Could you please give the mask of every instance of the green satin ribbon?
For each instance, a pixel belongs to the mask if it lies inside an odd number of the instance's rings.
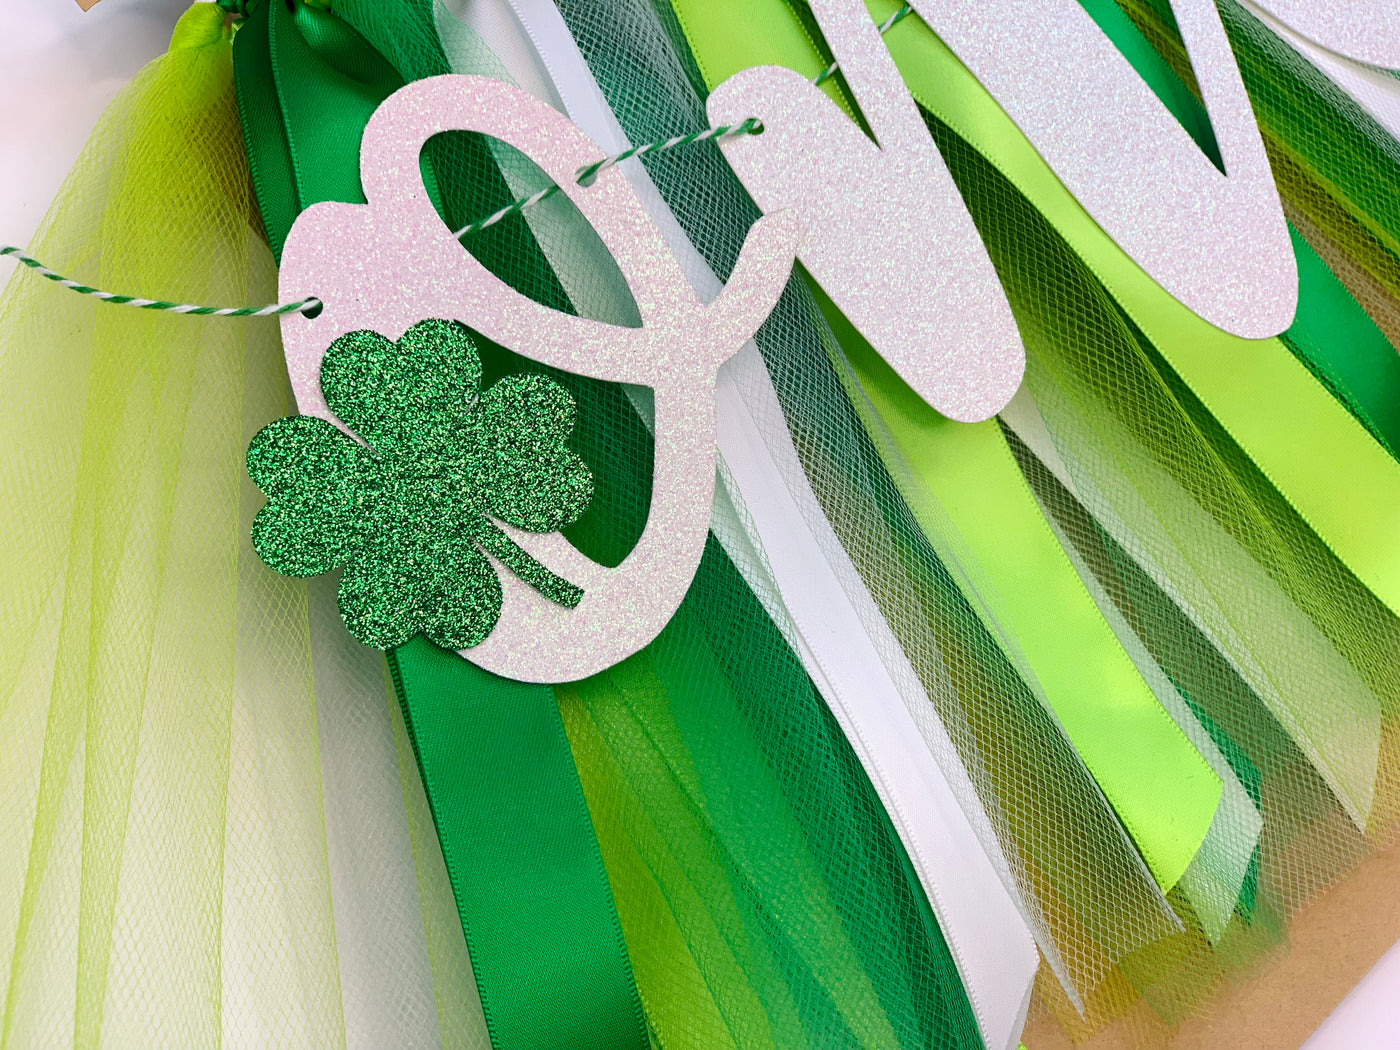
[[[1220,424],[1325,544],[1388,609],[1400,614],[1400,546],[1394,538],[1400,515],[1400,467],[1279,339],[1245,340],[1216,329],[1169,296],[1109,238],[1064,187],[1004,111],[956,57],[920,20],[910,17],[892,29],[885,39],[915,98],[1002,172],[1064,238]],[[884,0],[870,0],[871,13],[881,18],[895,7]]]
[[[1358,110],[1347,120],[1301,78],[1306,72],[1318,76],[1301,58],[1240,8],[1228,4],[1223,10],[1231,43],[1262,128],[1283,196],[1357,256],[1356,263],[1384,280],[1398,265],[1388,248],[1400,233],[1400,215],[1393,190],[1400,181],[1400,165],[1371,141],[1385,134]],[[1350,293],[1296,230],[1291,231],[1300,280],[1299,310],[1294,324],[1281,340],[1393,457],[1400,456],[1400,355]],[[1206,119],[1204,110],[1163,59],[1151,51],[1152,61],[1133,64],[1188,130],[1201,141],[1197,130]],[[1129,39],[1146,40],[1133,24],[1121,25],[1109,35],[1127,55]],[[1080,0],[1087,7],[1106,4],[1109,0]],[[1144,71],[1150,66],[1162,71],[1155,78]],[[1140,17],[1156,19],[1134,3]],[[1186,61],[1178,43],[1174,60]],[[1113,4],[1121,23],[1128,20]],[[1173,44],[1170,33],[1159,38]]]
[[[417,758],[454,889],[493,1047],[550,1050],[564,1046],[602,1050],[647,1046],[646,1030],[609,885],[552,687],[502,680],[419,638],[388,654],[390,668]]]
[[[493,1045],[499,1048],[642,1050],[650,1041],[606,874],[553,689],[499,679],[419,639],[389,654],[390,666],[439,834]],[[236,38],[235,65],[240,106],[260,209],[271,242],[279,251],[298,211],[319,200],[364,201],[357,171],[362,128],[379,103],[404,81],[353,28],[329,12],[272,2],[246,21]],[[425,163],[425,185],[438,201],[432,166]]]
[[[1300,286],[1299,308],[1294,324],[1282,338],[1295,355],[1393,458],[1400,457],[1400,354],[1297,231],[1290,228],[1299,270]]]
[[[932,510],[910,485],[932,492],[1000,599],[995,617],[1014,635],[1065,731],[1134,840],[1158,883],[1165,888],[1175,885],[1198,852],[1214,818],[1222,790],[1221,782],[1143,682],[1048,526],[996,422],[968,426],[945,420],[912,392],[826,300],[826,314],[879,419],[866,419],[870,432],[886,435],[898,464],[891,472],[921,524],[932,536],[938,529]],[[780,64],[814,75],[825,63],[797,14],[780,0],[676,0],[672,3],[708,86],[712,87],[739,70],[760,64]]]

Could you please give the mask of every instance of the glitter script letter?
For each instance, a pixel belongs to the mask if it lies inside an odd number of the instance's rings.
[[[596,145],[552,107],[509,85],[483,77],[443,76],[413,82],[386,100],[368,123],[362,143],[361,176],[368,205],[320,203],[301,213],[287,240],[280,273],[281,295],[320,297],[325,308],[314,320],[291,314],[282,323],[291,380],[301,412],[334,420],[320,392],[320,359],[336,337],[369,328],[394,341],[416,321],[433,317],[460,320],[487,338],[541,363],[602,380],[647,386],[654,391],[654,473],[648,521],[635,549],[614,569],[587,559],[559,534],[534,535],[496,523],[543,565],[585,591],[573,611],[554,604],[508,571],[501,573],[505,596],[501,619],[489,637],[461,655],[492,673],[528,682],[572,681],[606,669],[647,645],[670,620],[689,587],[707,540],[715,479],[715,379],[718,368],[748,340],[770,312],[789,277],[800,230],[792,216],[769,216],[751,230],[729,283],[712,303],[701,304],[624,176],[615,168],[604,171],[589,188],[575,185],[574,172],[604,157]],[[423,188],[418,158],[429,137],[448,130],[472,130],[505,141],[531,158],[563,188],[612,252],[639,308],[642,328],[620,327],[554,311],[517,292],[477,262],[448,231]]]
[[[1024,350],[1010,307],[987,252],[945,164],[861,0],[813,0],[810,5],[875,137],[875,143],[816,87],[791,70],[772,66],[747,69],[729,78],[712,93],[706,107],[713,123],[736,123],[754,115],[764,120],[764,134],[721,139],[723,154],[764,213],[787,208],[801,215],[808,228],[800,260],[845,316],[908,384],[929,404],[953,419],[975,423],[996,414],[1014,395],[1024,372]]]
[[[1264,147],[1214,0],[1173,0],[1172,6],[1202,91],[1226,174],[1214,165],[1076,0],[911,0],[911,6],[999,103],[1070,192],[1115,242],[1167,292],[1207,321],[1239,337],[1266,338],[1288,329],[1296,310],[1298,287],[1292,248]],[[802,259],[819,279],[816,254],[827,241],[864,245],[861,271],[878,276],[859,285],[855,295],[868,301],[841,306],[849,319],[911,384],[920,388],[859,315],[881,309],[897,314],[928,285],[921,264],[876,259],[889,243],[882,199],[893,191],[915,196],[929,180],[914,167],[870,175],[882,198],[868,200],[856,186],[863,143],[835,125],[836,107],[793,75],[768,68],[741,71],[714,92],[710,112],[713,120],[759,116],[771,129],[762,136],[725,143],[726,156],[761,206],[822,207],[823,198],[847,206],[835,225],[810,231]],[[890,114],[905,111],[894,99],[898,75],[882,46],[883,61],[873,60],[869,17],[861,0],[812,0],[810,7],[842,69],[854,62],[853,95],[883,146]],[[924,242],[964,242],[963,225],[945,234],[942,215],[951,215],[942,184],[937,189],[940,226],[922,226],[916,243],[899,242],[903,252],[927,252]],[[940,264],[985,271],[985,254],[971,251],[957,259],[939,246]],[[907,133],[903,150],[935,151],[932,143]],[[937,408],[940,401],[919,390]]]
[[[1244,0],[1245,9],[1260,8],[1311,41],[1336,54],[1367,64],[1387,69],[1400,70],[1400,0],[1252,0]]]

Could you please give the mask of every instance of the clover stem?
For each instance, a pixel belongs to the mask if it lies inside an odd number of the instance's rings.
[[[552,572],[517,544],[493,522],[483,519],[476,538],[485,551],[504,564],[521,579],[550,600],[566,608],[572,609],[577,607],[584,593],[582,589]]]

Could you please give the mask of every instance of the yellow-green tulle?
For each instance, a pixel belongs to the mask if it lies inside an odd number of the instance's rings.
[[[360,866],[361,883],[375,881],[356,855],[337,862],[328,854],[317,700],[329,705],[350,661],[371,690],[361,708],[389,728],[393,720],[377,653],[312,654],[318,598],[260,565],[248,542],[248,524],[260,500],[241,468],[247,440],[261,426],[292,411],[276,321],[176,316],[105,305],[64,291],[24,270],[13,277],[0,300],[0,841],[0,1047],[335,1047],[347,1044],[333,873]],[[198,4],[180,21],[169,52],[140,73],[106,112],[44,221],[33,249],[56,266],[96,286],[193,303],[262,304],[276,299],[276,270],[256,217],[234,96],[229,31],[214,4]],[[464,945],[410,751],[385,731],[392,806],[381,816],[414,845],[406,867],[424,972],[426,1015],[407,1019],[446,1046],[485,1046]]]

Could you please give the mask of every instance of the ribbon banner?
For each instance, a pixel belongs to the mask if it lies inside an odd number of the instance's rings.
[[[0,1041],[168,1042],[173,1022],[139,1015],[165,988],[203,1041],[378,1045],[404,1020],[403,1044],[586,1048],[838,1046],[1008,1050],[1052,1018],[1081,1041],[1114,1026],[1133,1045],[1160,1044],[1210,996],[1288,939],[1292,913],[1400,832],[1400,116],[1394,0],[1007,0],[224,0],[196,5],[96,135],[32,255],[3,248],[72,302],[50,322],[18,280],[0,305],[10,432],[2,619],[12,667],[0,696],[1,841],[0,907]],[[267,338],[217,335],[277,315],[295,413]]]
[[[674,262],[684,243],[602,152],[550,106],[590,97],[553,83],[558,54],[537,70],[541,99],[491,78],[434,78],[400,87],[397,73],[337,17],[301,6],[252,19],[240,38],[245,123],[266,224],[282,256],[283,297],[320,300],[318,316],[283,320],[289,367],[301,409],[356,432],[382,460],[397,439],[345,397],[337,346],[366,332],[403,350],[423,325],[463,320],[489,343],[574,376],[650,389],[651,493],[628,527],[633,540],[615,564],[590,559],[563,532],[584,508],[548,510],[542,459],[526,469],[533,502],[512,507],[503,473],[482,477],[486,514],[470,527],[460,576],[403,587],[442,547],[437,540],[375,582],[352,564],[340,585],[347,623],[401,624],[363,636],[390,646],[420,630],[486,671],[524,682],[564,682],[603,672],[647,647],[672,619],[698,569],[714,502],[717,372],[775,309],[795,256],[849,373],[845,391],[923,537],[967,576],[960,586],[987,630],[1021,665],[1153,876],[1156,894],[1179,889],[1214,943],[1232,920],[1260,844],[1261,820],[1236,748],[1178,694],[1045,507],[1026,472],[1025,454],[1056,465],[1072,499],[1105,482],[1085,472],[1063,419],[1048,394],[1074,380],[1046,355],[1032,360],[1027,384],[1038,405],[992,422],[1022,383],[1027,351],[1044,347],[985,206],[956,181],[967,165],[945,165],[931,120],[955,133],[1037,210],[1112,300],[1110,325],[1136,333],[1330,552],[1393,614],[1400,606],[1400,568],[1386,532],[1400,516],[1400,467],[1375,438],[1390,412],[1371,394],[1346,401],[1317,383],[1325,375],[1345,392],[1391,353],[1284,219],[1262,140],[1222,20],[1207,0],[1177,5],[1183,52],[1203,71],[1198,102],[1112,3],[1064,1],[1054,13],[911,6],[917,17],[880,0],[814,0],[803,12],[783,3],[676,3],[674,18],[709,90],[709,115],[715,138],[765,217],[748,230],[728,281],[698,298]],[[502,277],[520,268],[489,245],[466,252],[460,238],[497,220],[458,227],[446,136],[470,131],[504,172],[521,156],[564,194],[623,278],[611,323],[529,298]],[[423,728],[445,718],[443,671],[420,685],[422,655],[396,659],[399,689],[447,853],[492,1033],[530,1015],[503,990],[548,967],[511,958],[506,887],[526,879],[498,822],[467,829],[457,807],[476,805],[460,767]],[[1374,805],[1381,709],[1368,684],[1321,642],[1310,659],[1340,682],[1347,742],[1336,739],[1337,711],[1321,713],[1249,663],[1264,628],[1221,624],[1190,569],[1141,553],[1158,585],[1224,650],[1364,830]],[[539,783],[576,865],[581,938],[627,1003],[616,923],[589,855],[563,752],[541,724],[531,755],[559,775]],[[806,659],[894,813],[925,807],[885,771],[960,762],[951,737],[920,730],[930,751],[898,758],[837,688],[829,653],[806,631]],[[1203,516],[1178,500],[1167,528],[1224,529],[1220,551],[1243,545],[1235,570],[1263,597],[1283,588],[1272,618],[1287,623],[1301,583],[1258,579],[1262,550],[1208,505]],[[360,524],[332,525],[328,474],[301,513],[323,524],[287,549],[288,572],[323,571],[332,561],[298,562],[315,545],[356,544]],[[269,431],[254,474],[275,497],[296,454]],[[489,881],[472,890],[453,843],[497,837]],[[568,36],[528,4],[513,10],[529,44]],[[1025,996],[1012,991],[1002,1016],[978,1010],[982,1028],[1008,1038]],[[274,565],[286,513],[274,499],[257,542]],[[491,688],[477,717],[481,769],[495,739]],[[1016,854],[1015,835],[981,817],[983,849]],[[925,893],[945,903],[948,877],[919,861]],[[576,401],[552,387],[560,416],[556,440],[568,437]],[[1055,47],[1067,78],[1041,79],[1041,48]],[[930,848],[902,815],[900,835],[917,860]],[[477,629],[458,617],[469,591],[485,601]],[[1146,520],[1124,519],[1119,543],[1151,532]],[[367,456],[326,429],[328,440],[359,465]],[[1113,96],[1116,108],[1083,110],[1081,98]],[[962,944],[963,980],[985,984]],[[882,623],[879,613],[857,613],[860,635]],[[829,57],[842,78],[818,88]],[[396,481],[402,499],[437,499]],[[1160,496],[1194,481],[1156,480]],[[521,441],[527,401],[510,417]],[[840,583],[859,609],[869,592]],[[1354,361],[1321,348],[1352,345]],[[319,118],[329,98],[343,119]],[[969,782],[962,805],[981,809]]]

